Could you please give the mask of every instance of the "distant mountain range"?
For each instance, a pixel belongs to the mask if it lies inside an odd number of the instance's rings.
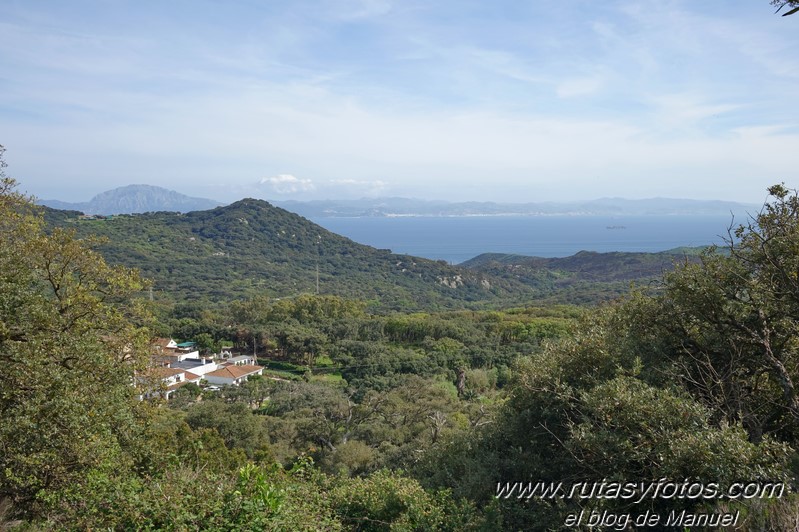
[[[80,211],[87,214],[111,215],[166,211],[171,212],[186,212],[211,209],[223,204],[209,199],[190,197],[171,190],[155,186],[145,185],[129,185],[98,194],[88,202],[73,203],[56,200],[38,200],[39,204],[56,209]]]
[[[732,213],[738,216],[759,211],[760,205],[714,200],[695,200],[660,198],[633,200],[618,198],[605,198],[581,202],[539,202],[517,203],[479,202],[452,202],[391,197],[383,198],[366,198],[354,200],[272,201],[274,205],[308,218],[345,217],[457,216],[550,215],[726,215]],[[88,202],[72,203],[56,200],[39,200],[38,203],[56,209],[80,211],[87,214],[111,215],[166,211],[171,212],[186,212],[211,209],[224,204],[213,200],[188,196],[161,187],[146,185],[129,185],[98,194]]]
[[[515,215],[718,215],[754,213],[759,209],[759,205],[715,200],[695,200],[660,198],[633,200],[618,198],[605,198],[581,202],[545,202],[523,203],[469,202],[454,203],[403,198],[376,198],[353,200],[280,201],[273,203],[288,210],[309,218],[341,217],[408,216],[490,216]]]

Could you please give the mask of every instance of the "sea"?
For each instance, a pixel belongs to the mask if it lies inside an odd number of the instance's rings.
[[[314,222],[333,232],[347,237],[357,242],[378,248],[391,250],[395,253],[413,255],[458,264],[486,252],[544,257],[566,257],[583,250],[601,252],[657,252],[685,246],[692,247],[723,244],[730,226],[741,221],[728,215],[663,215],[629,216],[555,215],[545,216],[463,216],[441,217],[409,216],[383,217],[345,217],[313,218]]]

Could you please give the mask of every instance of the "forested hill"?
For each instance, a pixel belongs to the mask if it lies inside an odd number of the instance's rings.
[[[554,302],[587,303],[616,298],[629,292],[632,282],[644,288],[661,279],[664,272],[674,268],[675,263],[687,261],[696,262],[703,248],[677,248],[672,250],[655,253],[633,252],[613,252],[603,253],[583,251],[571,256],[562,258],[546,258],[520,255],[491,253],[482,254],[461,264],[464,268],[496,278],[523,283],[535,291],[537,298]]]
[[[400,255],[359,244],[333,233],[299,216],[261,200],[245,199],[228,206],[183,214],[163,212],[118,216],[107,219],[84,220],[74,211],[45,210],[49,225],[73,226],[81,237],[93,234],[109,238],[99,249],[109,262],[138,268],[155,282],[154,291],[157,296],[186,301],[206,298],[217,301],[262,294],[272,297],[287,297],[316,291],[318,264],[319,292],[376,301],[383,308],[426,309],[462,307],[471,303],[519,300],[533,292],[523,284],[510,279],[503,280],[478,272],[412,256]]]

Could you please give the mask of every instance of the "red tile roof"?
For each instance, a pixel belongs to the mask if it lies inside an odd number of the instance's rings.
[[[205,374],[209,376],[232,379],[238,379],[242,377],[254,374],[262,371],[264,367],[253,365],[241,365],[239,366],[227,366]]]

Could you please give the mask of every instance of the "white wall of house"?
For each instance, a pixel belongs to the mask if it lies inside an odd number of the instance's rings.
[[[207,359],[202,359],[206,362],[204,364],[200,364],[194,363],[190,365],[186,364],[185,366],[175,365],[171,366],[180,369],[184,369],[193,373],[201,376],[219,369],[219,367],[216,363],[211,360]],[[192,359],[186,362],[194,362]]]
[[[235,379],[225,377],[215,376],[211,376],[207,375],[203,377],[211,384],[222,385],[236,385],[240,384],[241,378]]]
[[[188,352],[175,351],[175,356],[176,354],[178,362],[188,359],[200,359],[199,351],[194,351],[186,351]]]
[[[250,355],[238,355],[240,356],[233,357],[229,359],[225,362],[226,364],[239,365],[248,365],[246,364],[254,365],[257,363],[254,357]]]
[[[177,375],[176,375],[165,378],[163,381],[166,386],[170,386],[179,382],[182,382],[185,378],[184,374],[182,373]]]

